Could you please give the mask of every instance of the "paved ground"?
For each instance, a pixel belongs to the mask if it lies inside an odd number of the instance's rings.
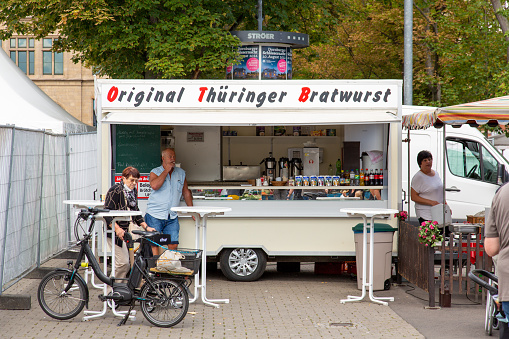
[[[36,293],[39,280],[23,279],[5,292],[10,294],[29,293],[32,297],[32,309],[27,311],[0,310],[0,338],[165,338],[169,336],[173,338],[425,338],[479,338],[484,336],[484,306],[476,305],[464,297],[453,297],[452,307],[438,310],[428,310],[424,308],[429,303],[418,298],[427,299],[426,293],[407,284],[392,287],[389,291],[374,292],[378,296],[395,296],[389,307],[366,302],[340,304],[339,300],[350,294],[359,296],[355,281],[346,276],[313,274],[313,264],[302,264],[300,273],[277,273],[274,265],[270,265],[263,278],[256,282],[244,283],[227,281],[220,272],[208,272],[207,294],[211,298],[230,297],[230,304],[224,304],[218,309],[206,306],[199,302],[190,305],[188,314],[181,324],[169,329],[156,328],[147,322],[139,310],[135,321],[128,321],[127,325],[120,327],[115,326],[120,320],[108,312],[104,318],[82,322],[82,314],[70,321],[57,321],[47,316],[38,305]],[[99,290],[90,287],[91,299],[89,309],[100,310],[102,306],[97,297]],[[65,266],[65,260],[51,260],[46,266]]]

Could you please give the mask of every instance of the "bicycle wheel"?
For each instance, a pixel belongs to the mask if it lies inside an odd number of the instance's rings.
[[[153,288],[148,282],[142,287],[141,296],[144,300],[141,301],[141,310],[146,319],[152,324],[159,327],[171,327],[176,325],[183,320],[187,313],[189,305],[189,298],[187,293],[182,285],[175,281],[166,279],[161,279],[152,281]]]
[[[46,275],[41,281],[38,288],[38,301],[41,307],[46,314],[53,318],[61,320],[66,320],[75,317],[81,312],[85,305],[86,287],[81,280],[75,279],[73,286],[68,292],[63,292],[68,283],[72,273],[64,271],[55,271]]]

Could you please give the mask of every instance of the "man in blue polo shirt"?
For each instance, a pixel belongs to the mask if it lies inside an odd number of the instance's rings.
[[[192,194],[188,187],[185,175],[185,171],[179,167],[175,167],[176,157],[174,149],[169,148],[162,151],[162,165],[153,169],[150,174],[149,179],[152,190],[149,197],[145,220],[148,225],[163,234],[169,234],[171,237],[171,244],[167,246],[170,249],[177,249],[179,242],[179,231],[180,227],[176,212],[171,211],[172,207],[179,206],[181,197],[183,196],[187,206],[193,206]]]

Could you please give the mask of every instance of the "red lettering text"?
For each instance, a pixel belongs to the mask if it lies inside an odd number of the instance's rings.
[[[112,102],[117,98],[118,94],[118,88],[116,86],[112,86],[109,91],[107,96],[107,100],[110,102]]]
[[[199,89],[201,93],[200,94],[199,99],[198,97],[199,102],[202,102],[205,92],[209,89],[206,87],[200,87]]]
[[[309,87],[302,87],[302,91],[300,96],[298,100],[301,102],[306,102],[308,99],[309,93],[311,92]]]

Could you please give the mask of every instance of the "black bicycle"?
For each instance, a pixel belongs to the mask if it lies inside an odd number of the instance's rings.
[[[155,232],[131,231],[141,237],[133,241],[131,235],[126,231],[124,238],[131,252],[135,241],[141,243],[134,257],[134,262],[128,279],[120,279],[106,276],[100,267],[89,245],[89,241],[92,237],[95,221],[95,215],[100,212],[108,212],[108,210],[93,208],[81,209],[73,229],[78,243],[81,248],[75,263],[68,261],[68,268],[59,268],[49,273],[41,280],[38,290],[38,301],[44,312],[54,319],[66,320],[77,316],[89,302],[89,291],[85,281],[78,272],[80,267],[87,267],[86,263],[82,263],[84,256],[88,258],[89,263],[99,280],[112,287],[112,294],[98,296],[101,301],[113,300],[117,306],[130,306],[129,310],[118,326],[125,324],[129,317],[136,301],[140,302],[141,310],[146,319],[152,324],[159,327],[170,327],[174,326],[183,320],[187,313],[189,305],[188,287],[192,283],[188,276],[173,275],[170,271],[162,273],[155,268],[158,257],[152,257],[150,245],[158,243],[158,237],[163,236]],[[192,250],[187,256],[187,262],[193,264],[191,272],[196,272],[199,266],[202,251]],[[142,287],[138,288],[143,278],[144,280]]]

